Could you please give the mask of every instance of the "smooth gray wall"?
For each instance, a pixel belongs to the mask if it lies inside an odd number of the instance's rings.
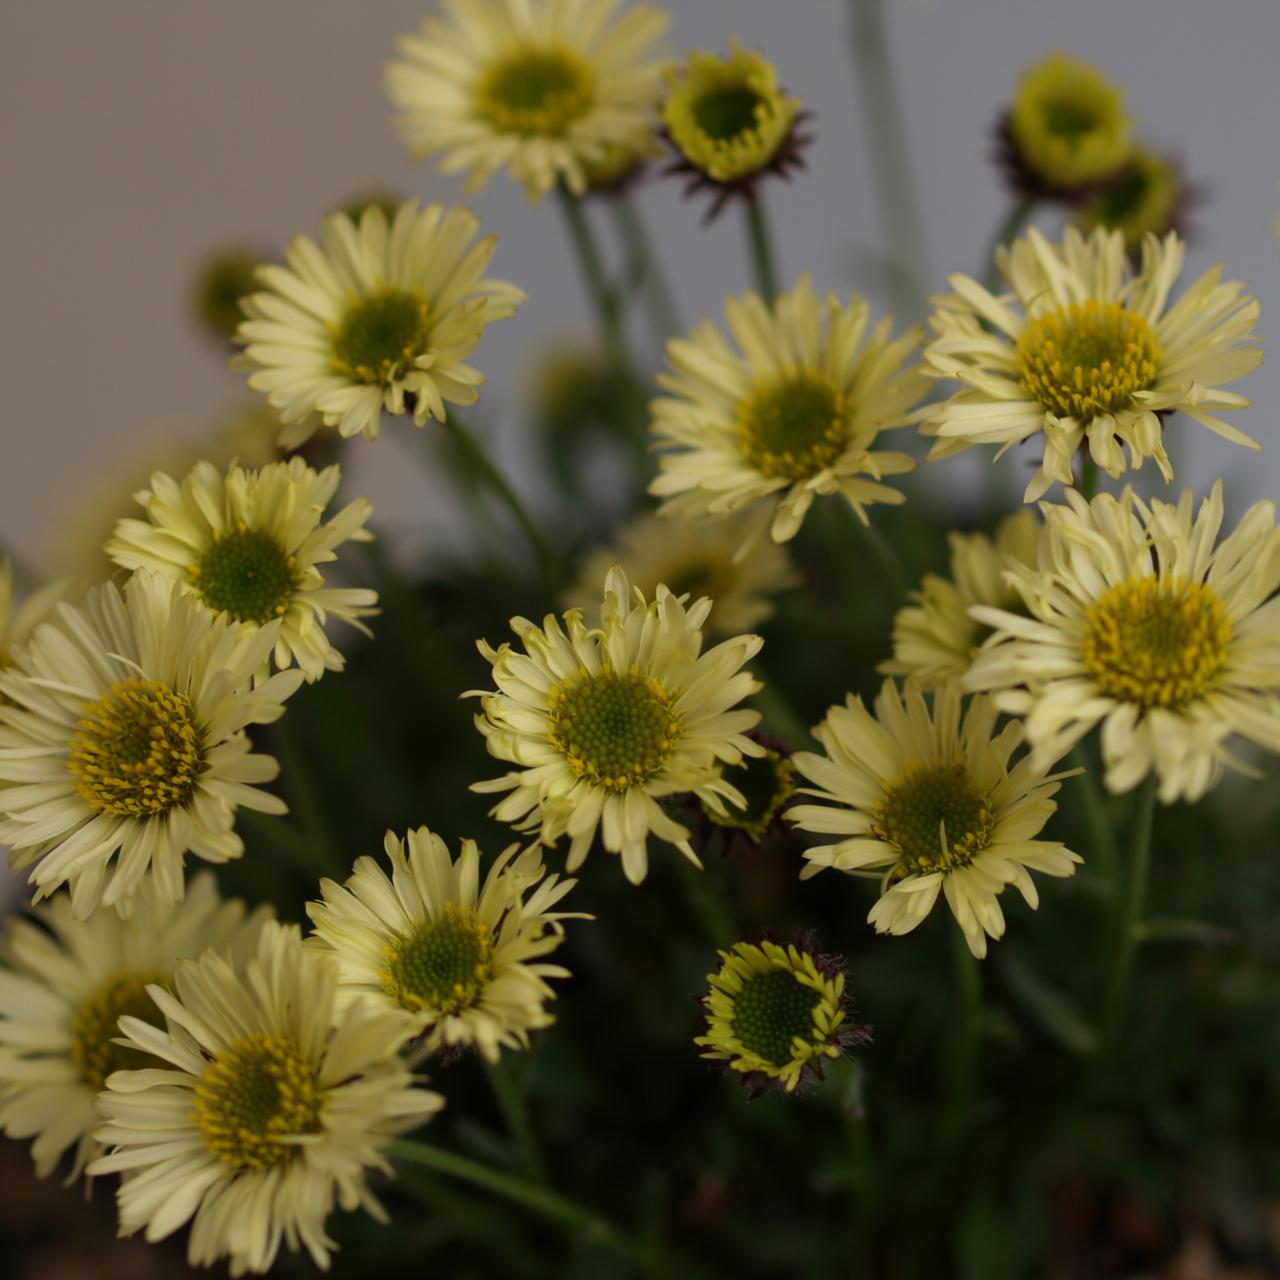
[[[431,8],[421,0],[228,0],[202,4],[155,0],[7,0],[0,12],[0,111],[3,145],[0,431],[0,542],[38,561],[53,518],[130,449],[166,431],[198,432],[233,403],[242,387],[187,319],[191,266],[207,248],[237,238],[278,246],[353,192],[377,184],[442,200],[463,200],[456,183],[406,159],[391,131],[379,74],[397,36]],[[938,287],[949,270],[973,271],[1006,201],[985,163],[989,125],[1023,67],[1055,46],[1094,60],[1125,84],[1144,137],[1183,153],[1189,172],[1212,189],[1191,263],[1197,269],[1221,258],[1263,298],[1262,334],[1280,328],[1280,247],[1276,244],[1279,5],[1275,0],[889,0],[891,31],[927,223],[931,280]],[[674,6],[671,47],[719,47],[729,31],[775,58],[785,82],[818,113],[810,176],[769,196],[786,277],[811,268],[819,282],[846,288],[852,247],[878,241],[840,0],[687,0]],[[494,271],[525,286],[532,299],[519,318],[496,327],[477,355],[492,380],[485,397],[513,470],[520,472],[519,403],[528,370],[549,337],[588,330],[589,315],[553,204],[534,210],[501,178],[470,202],[502,237]],[[646,191],[644,205],[679,283],[686,317],[718,311],[721,295],[745,287],[745,257],[736,218],[707,233],[670,184]],[[407,460],[422,446],[403,430],[388,430],[375,446],[357,442],[355,486],[374,497],[382,525],[425,551],[457,529],[451,506]],[[1256,402],[1239,420],[1268,446],[1260,461],[1196,428],[1180,478],[1200,485],[1225,472],[1239,495],[1273,495],[1280,486],[1279,369],[1274,361],[1241,386]]]

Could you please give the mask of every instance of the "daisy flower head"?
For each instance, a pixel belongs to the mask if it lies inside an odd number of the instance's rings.
[[[147,991],[163,1015],[163,1027],[128,1015],[121,1019],[124,1049],[150,1058],[150,1069],[118,1071],[108,1077],[99,1105],[105,1120],[94,1136],[111,1151],[90,1164],[89,1174],[124,1173],[117,1195],[121,1235],[144,1229],[148,1242],[158,1241],[192,1220],[188,1254],[191,1265],[206,1266],[226,1257],[233,1275],[267,1272],[284,1242],[293,1251],[304,1247],[318,1267],[326,1268],[334,1245],[324,1225],[335,1204],[347,1212],[361,1206],[385,1222],[384,1212],[366,1182],[368,1171],[390,1172],[383,1149],[395,1135],[422,1123],[444,1104],[439,1095],[416,1085],[398,1052],[411,1032],[400,1015],[356,1002],[341,1011],[337,1007],[338,965],[334,957],[304,946],[297,928],[268,921],[261,931],[256,951],[240,971],[214,950],[177,964],[171,990],[153,984]]]
[[[1122,232],[1126,249],[1131,258],[1138,259],[1147,233],[1162,237],[1173,231],[1186,236],[1185,220],[1188,208],[1199,198],[1199,191],[1188,185],[1176,162],[1147,147],[1135,144],[1120,171],[1076,210],[1075,221],[1086,233],[1098,226]]]
[[[504,166],[535,203],[560,182],[576,196],[586,192],[592,167],[606,165],[618,151],[638,151],[650,146],[667,63],[656,47],[670,20],[666,12],[646,4],[623,4],[621,0],[443,0],[444,17],[427,17],[418,32],[399,39],[400,56],[388,64],[384,83],[397,110],[396,127],[415,159],[442,152],[441,170],[466,174],[468,190],[477,190]]]
[[[785,549],[757,535],[756,524],[748,513],[721,520],[694,521],[665,518],[649,511],[622,528],[615,544],[592,553],[584,563],[576,584],[568,594],[567,603],[590,616],[600,607],[600,584],[614,563],[621,566],[631,583],[651,599],[660,582],[675,594],[697,599],[708,595],[716,604],[707,622],[708,634],[740,634],[774,615],[772,595],[800,584]]]
[[[1127,488],[1119,498],[1103,493],[1090,502],[1070,491],[1065,505],[1044,504],[1047,543],[1039,566],[1014,566],[1008,571],[1025,607],[1022,615],[976,606],[974,614],[995,632],[965,678],[969,688],[992,690],[997,707],[1023,717],[1034,760],[1045,764],[1059,758],[1099,722],[1106,785],[1112,792],[1126,792],[1154,772],[1162,802],[1197,801],[1217,780],[1224,766],[1241,767],[1228,742],[1235,735],[1273,752],[1280,752],[1280,605],[1272,598],[1280,585],[1280,538],[1272,502],[1254,504],[1230,535],[1219,538],[1225,515],[1220,481],[1196,510],[1190,490],[1176,504],[1153,500],[1148,507]]]
[[[234,959],[246,959],[269,912],[265,907],[247,916],[242,902],[220,900],[210,872],[194,877],[182,902],[160,902],[150,881],[141,886],[136,919],[125,921],[111,908],[101,908],[82,921],[74,918],[68,897],[60,895],[7,923],[0,946],[7,967],[0,971],[0,1128],[13,1139],[33,1139],[32,1152],[38,1177],[48,1177],[68,1150],[75,1151],[68,1182],[74,1181],[101,1148],[91,1135],[99,1120],[95,1104],[108,1076],[117,1070],[156,1064],[150,1058],[116,1044],[119,1017],[127,1014],[157,1025],[162,1019],[146,989],[152,983],[169,986],[176,963],[210,948],[222,949]]]
[[[384,847],[391,866],[391,876],[371,857],[359,857],[346,884],[321,881],[322,901],[307,904],[316,939],[336,955],[340,966],[339,1006],[361,998],[377,1009],[406,1011],[413,1024],[416,1045],[423,1053],[476,1047],[489,1061],[497,1061],[501,1048],[528,1049],[530,1032],[554,1023],[545,1004],[555,996],[546,979],[570,977],[569,970],[545,960],[564,940],[563,920],[585,916],[553,910],[576,884],[546,873],[536,846],[518,858],[519,844],[510,846],[493,863],[481,884],[479,851],[473,840],[464,840],[456,861],[440,838],[424,827],[409,831],[403,840],[388,831]]]
[[[1073,460],[1083,444],[1094,462],[1114,478],[1152,458],[1168,483],[1173,472],[1162,438],[1162,416],[1178,410],[1231,442],[1258,449],[1257,442],[1219,416],[1219,410],[1246,407],[1250,401],[1224,387],[1257,368],[1263,355],[1252,333],[1260,306],[1240,282],[1221,282],[1221,265],[1200,276],[1172,305],[1169,298],[1182,267],[1186,247],[1176,234],[1144,239],[1140,267],[1131,269],[1122,232],[1097,228],[1087,236],[1068,226],[1060,244],[1051,244],[1036,228],[997,254],[997,263],[1011,291],[997,296],[969,277],[954,274],[949,281],[954,292],[934,298],[933,337],[924,353],[931,376],[958,380],[962,389],[934,411],[922,429],[938,438],[930,457],[947,457],[981,443],[1007,447],[1038,435],[1042,438],[1043,458],[1024,495],[1028,503],[1042,496],[1054,481],[1073,486]]]
[[[763,749],[763,755],[744,757],[740,764],[723,766],[723,775],[743,796],[745,805],[716,807],[699,801],[695,805],[701,828],[696,846],[705,849],[715,834],[719,834],[721,851],[729,857],[763,849],[790,830],[782,820],[784,811],[794,796],[797,784],[795,766],[785,745],[759,729],[754,729],[747,735]]]
[[[1114,176],[1129,159],[1132,122],[1125,108],[1124,93],[1092,65],[1057,52],[1026,71],[998,128],[999,158],[1015,191],[1030,198],[1071,198]]]
[[[927,691],[964,675],[990,631],[968,613],[972,605],[988,605],[1004,609],[1020,608],[1021,598],[1004,574],[1008,564],[1036,565],[1042,523],[1035,509],[1024,508],[1002,520],[991,537],[981,532],[949,532],[951,577],[926,574],[911,603],[897,612],[893,627],[893,658],[879,665],[881,674],[913,677]]]
[[[828,867],[853,875],[878,874],[882,893],[867,917],[878,933],[905,934],[924,921],[942,892],[975,957],[985,957],[988,937],[1002,938],[1006,924],[997,898],[1007,885],[1014,884],[1032,909],[1039,904],[1031,870],[1058,877],[1070,876],[1081,859],[1060,843],[1036,838],[1057,807],[1053,799],[1062,775],[1049,776],[1047,767],[1029,753],[1011,763],[1025,736],[1020,722],[1010,722],[997,732],[998,706],[985,695],[971,698],[966,709],[956,682],[941,687],[929,703],[919,685],[907,681],[903,689],[886,680],[871,712],[852,694],[813,731],[825,754],[798,752],[793,759],[800,774],[815,785],[799,789],[824,803],[797,805],[786,814],[802,831],[838,836],[837,842],[807,849],[803,880]]]
[[[865,523],[867,505],[875,502],[902,503],[903,495],[882,481],[914,469],[909,454],[874,450],[878,432],[915,421],[913,410],[929,386],[918,365],[903,365],[921,341],[916,328],[891,341],[889,316],[870,329],[870,307],[854,294],[845,305],[832,293],[819,300],[807,275],[771,307],[752,291],[725,303],[725,316],[736,350],[712,321],[705,321],[690,337],[670,340],[667,349],[670,371],[658,374],[658,383],[670,394],[652,403],[652,430],[663,452],[649,492],[663,499],[662,514],[686,518],[721,517],[749,506],[771,514],[770,535],[778,543],[794,537],[816,495],[841,494]]]
[[[341,471],[336,464],[318,473],[297,457],[250,471],[234,464],[224,472],[207,462],[200,462],[180,481],[160,471],[136,497],[147,518],[121,520],[106,548],[115,563],[129,570],[147,569],[175,582],[205,606],[252,629],[279,619],[273,658],[278,668],[297,662],[309,682],[345,666],[323,628],[329,614],[365,629],[358,620],[376,613],[377,593],[369,589],[327,587],[318,566],[337,560],[337,549],[347,541],[371,541],[372,535],[365,527],[373,508],[365,498],[352,501],[326,521],[324,512],[339,486]]]
[[[659,801],[688,791],[712,806],[744,805],[742,793],[721,777],[721,766],[763,752],[744,734],[758,722],[760,713],[737,706],[762,686],[741,667],[759,651],[762,641],[752,634],[730,638],[702,653],[703,627],[713,606],[708,598],[688,603],[661,584],[650,601],[614,566],[606,578],[598,626],[587,627],[579,609],[545,617],[542,627],[521,617],[511,620],[520,647],[478,645],[493,669],[494,691],[475,691],[483,710],[475,719],[492,756],[519,766],[500,777],[472,785],[478,792],[509,792],[490,812],[549,846],[569,835],[568,871],[580,867],[600,830],[605,850],[621,856],[624,875],[638,885],[647,875],[649,835],[672,844],[698,866],[687,828],[666,814]]]
[[[511,316],[526,295],[512,284],[483,276],[497,243],[493,234],[473,243],[481,223],[470,211],[433,204],[421,209],[410,199],[390,219],[374,204],[355,220],[338,211],[324,220],[320,245],[300,234],[285,251],[285,265],[269,264],[258,268],[262,290],[247,296],[236,340],[245,347],[235,365],[250,372],[249,385],[265,394],[289,430],[281,441],[293,448],[313,432],[317,418],[344,436],[378,436],[382,413],[411,414],[420,428],[429,416],[443,421],[447,404],[474,404],[485,375],[465,362],[480,341],[488,324]]]
[[[238,858],[244,846],[232,828],[237,807],[283,814],[284,802],[258,789],[279,771],[272,757],[254,753],[245,727],[275,721],[303,675],[286,670],[252,686],[278,639],[279,620],[249,632],[225,615],[215,616],[170,579],[142,571],[121,589],[111,582],[89,591],[81,608],[60,604],[53,620],[38,627],[12,667],[0,673],[0,843],[10,848],[14,867],[30,867],[38,901],[68,883],[75,915],[81,919],[102,902],[128,916],[145,878],[155,879],[157,904],[182,899],[184,856],[189,852],[214,864]]]
[[[717,192],[707,217],[714,217],[732,195],[753,197],[757,181],[768,171],[788,176],[791,169],[803,166],[801,151],[809,139],[798,134],[797,127],[805,117],[801,100],[779,89],[776,67],[759,53],[748,51],[731,37],[728,57],[692,50],[684,66],[668,73],[670,90],[660,112],[667,137],[678,159],[671,172],[689,175],[689,193],[704,187]]]
[[[707,1032],[693,1041],[705,1050],[701,1056],[741,1075],[744,1086],[756,1094],[771,1086],[791,1094],[803,1082],[821,1079],[823,1061],[839,1058],[850,1047],[870,1040],[869,1028],[849,1022],[844,961],[818,953],[809,943],[782,945],[767,939],[759,944],[740,942],[720,954],[720,970],[708,976],[710,991],[704,999]]]

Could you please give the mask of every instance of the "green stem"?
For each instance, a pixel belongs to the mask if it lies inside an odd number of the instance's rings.
[[[1079,488],[1082,495],[1087,500],[1091,500],[1097,494],[1099,475],[1099,469],[1088,450],[1087,442],[1082,445],[1080,453],[1080,473]]]
[[[993,293],[997,292],[1000,281],[1000,273],[996,263],[997,250],[1008,244],[1021,232],[1035,208],[1035,200],[1028,198],[1022,198],[1013,204],[994,234],[984,260],[983,284]]]
[[[899,300],[907,311],[914,311],[924,298],[928,273],[926,240],[920,201],[912,167],[901,98],[888,42],[884,0],[851,0],[851,47],[860,101],[860,111],[882,237],[897,269],[895,275],[907,282]]]
[[[968,1126],[973,1108],[982,1016],[982,983],[979,962],[970,950],[964,934],[957,924],[950,927],[955,992],[959,1006],[954,1050],[948,1060],[949,1074],[947,1078],[949,1087],[946,1130],[949,1137],[959,1137]]]
[[[1085,771],[1072,780],[1081,802],[1091,846],[1090,851],[1095,858],[1113,894],[1116,869],[1115,833],[1108,804],[1099,782],[1100,775],[1086,743],[1082,740],[1071,753],[1070,764]]]
[[[547,1182],[546,1168],[531,1120],[522,1083],[514,1078],[505,1059],[496,1064],[482,1058],[485,1073],[517,1151],[524,1174],[533,1183],[544,1186]]]
[[[559,1224],[569,1232],[629,1260],[647,1274],[664,1277],[671,1274],[667,1264],[659,1251],[627,1234],[603,1216],[567,1197],[436,1146],[409,1140],[396,1140],[389,1145],[388,1152],[393,1156],[459,1179],[503,1197]]]
[[[610,203],[617,229],[631,260],[630,278],[643,286],[648,306],[650,323],[655,337],[660,346],[669,338],[681,332],[682,326],[678,308],[659,255],[655,253],[644,221],[636,204],[628,194],[622,193]]]
[[[557,187],[557,195],[581,271],[604,334],[608,357],[615,377],[621,385],[626,427],[639,457],[645,458],[647,449],[647,429],[643,400],[643,388],[635,374],[628,356],[622,328],[622,300],[609,283],[602,256],[581,200],[561,185]]]
[[[342,880],[349,870],[349,860],[344,859],[335,840],[327,817],[319,788],[299,738],[297,713],[287,711],[273,727],[272,744],[278,757],[294,814],[301,829],[301,835],[311,846],[313,853],[313,868],[320,873]]]
[[[1116,917],[1111,939],[1111,951],[1102,1023],[1104,1055],[1113,1054],[1120,1038],[1123,1021],[1127,1011],[1141,923],[1147,893],[1152,832],[1158,780],[1153,774],[1144,784],[1138,799],[1133,821],[1129,853],[1119,900],[1115,905]]]
[[[457,445],[515,517],[532,547],[549,590],[555,595],[560,581],[560,567],[558,559],[550,544],[517,494],[493,462],[481,444],[455,416],[451,414],[446,417],[443,426]]]
[[[882,530],[873,524],[863,522],[852,509],[848,508],[852,521],[865,545],[872,555],[885,582],[899,599],[904,599],[913,586],[913,581],[904,561]]]
[[[766,213],[761,195],[757,192],[745,202],[746,216],[753,268],[758,289],[767,304],[771,306],[776,298],[778,291],[776,262]]]
[[[690,906],[709,945],[716,950],[731,947],[735,940],[736,933],[731,916],[715,886],[709,881],[707,872],[696,867],[682,856],[678,861],[679,871]]]

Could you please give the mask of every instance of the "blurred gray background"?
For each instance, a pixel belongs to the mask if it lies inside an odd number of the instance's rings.
[[[221,0],[216,5],[153,0],[6,0],[0,8],[0,116],[4,137],[0,243],[3,247],[0,542],[39,566],[55,534],[128,457],[159,437],[202,433],[242,396],[243,382],[189,319],[192,268],[208,250],[234,240],[274,250],[356,192],[373,187],[461,202],[460,184],[406,158],[392,131],[380,76],[395,39],[432,8],[430,0]],[[954,270],[978,272],[985,245],[1008,204],[986,161],[990,124],[1025,66],[1055,47],[1093,60],[1125,86],[1143,138],[1183,155],[1188,172],[1210,190],[1190,264],[1197,271],[1220,258],[1263,299],[1262,334],[1280,325],[1280,247],[1277,243],[1280,4],[1275,0],[888,0],[890,39],[906,107],[911,155],[926,214],[930,287]],[[820,286],[868,285],[856,262],[880,243],[857,96],[852,82],[845,0],[677,0],[669,47],[722,47],[727,32],[768,53],[817,117],[809,176],[768,193],[785,279],[809,268]],[[553,339],[591,333],[590,314],[553,201],[535,210],[504,177],[468,201],[501,237],[493,272],[525,286],[531,299],[518,318],[495,327],[475,358],[490,377],[483,408],[517,484],[526,487],[519,436],[529,373]],[[739,217],[706,231],[669,181],[643,191],[645,211],[677,280],[685,319],[719,311],[720,299],[748,282]],[[399,423],[373,445],[356,441],[353,488],[374,497],[381,526],[422,554],[451,539],[457,526],[448,497],[408,461],[423,444]],[[1187,432],[1179,479],[1201,486],[1221,472],[1240,498],[1275,494],[1280,470],[1272,404],[1280,403],[1280,362],[1273,361],[1240,386],[1256,403],[1238,420],[1267,447],[1260,460],[1197,429]],[[972,468],[950,464],[929,482],[956,491],[972,481]]]

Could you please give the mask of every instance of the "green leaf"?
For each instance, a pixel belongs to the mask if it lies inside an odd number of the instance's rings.
[[[1233,939],[1234,931],[1217,924],[1192,918],[1159,917],[1147,919],[1138,925],[1135,932],[1139,942],[1166,941],[1198,943],[1204,945],[1224,945]]]
[[[1097,1032],[1065,995],[1040,976],[1034,969],[1011,953],[1005,953],[1000,963],[1000,971],[1011,992],[1044,1031],[1069,1051],[1083,1057],[1094,1055],[1098,1046]]]

